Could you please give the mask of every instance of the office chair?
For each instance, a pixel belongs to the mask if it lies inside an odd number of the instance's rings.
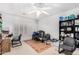
[[[39,35],[39,33],[35,32],[33,32],[32,36],[32,40],[37,40]]]
[[[44,42],[43,37],[44,39],[45,33],[45,32],[41,30],[38,31],[39,34],[38,39],[42,41],[43,42]]]
[[[45,41],[47,45],[47,41],[50,40],[50,34],[45,34],[44,38],[43,39],[44,43]]]
[[[75,40],[75,39],[71,37],[65,37],[65,38],[62,45],[60,45],[60,48],[64,49],[62,50],[64,51],[73,52],[76,48],[75,43],[76,45]]]
[[[21,38],[22,34],[18,35],[20,36],[13,37],[12,42],[12,47],[22,46],[20,45],[22,45],[21,40]]]
[[[2,55],[2,47],[1,43],[2,43],[0,39],[0,55]]]
[[[76,40],[76,46],[79,47],[79,33],[77,33],[75,34]]]

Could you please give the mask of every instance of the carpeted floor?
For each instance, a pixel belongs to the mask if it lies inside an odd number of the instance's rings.
[[[51,44],[47,44],[46,46],[46,43],[41,43],[43,42],[32,40],[27,40],[23,41],[25,42],[33,48],[36,52],[40,53],[46,50],[51,47]]]

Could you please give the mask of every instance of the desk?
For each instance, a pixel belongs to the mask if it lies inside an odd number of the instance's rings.
[[[11,48],[11,42],[9,38],[4,38],[6,39],[0,39],[0,54],[7,53],[5,52],[10,52]]]
[[[2,53],[2,40],[0,38],[0,56]]]

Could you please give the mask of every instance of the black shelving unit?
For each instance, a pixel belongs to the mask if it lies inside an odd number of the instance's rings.
[[[79,18],[77,18],[69,20],[59,21],[59,47],[58,51],[60,52],[61,51],[61,47],[60,46],[63,42],[65,35],[67,35],[67,34],[74,38],[76,40],[77,39],[75,34],[78,33],[79,33],[79,24],[76,25],[76,22],[79,22]]]
[[[2,18],[0,13],[0,55],[2,55]]]

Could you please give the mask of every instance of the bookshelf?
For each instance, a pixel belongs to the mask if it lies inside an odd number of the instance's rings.
[[[79,40],[79,38],[76,37],[77,32],[79,34],[79,18],[75,18],[75,19],[66,20],[62,21],[59,21],[59,53],[60,51],[60,44],[62,44],[65,37],[68,35],[72,37],[77,41],[75,42],[79,41]],[[78,44],[75,45],[79,48],[79,42],[78,43]],[[78,35],[78,36],[79,36],[79,35]]]
[[[2,38],[2,18],[0,13],[0,38]]]

